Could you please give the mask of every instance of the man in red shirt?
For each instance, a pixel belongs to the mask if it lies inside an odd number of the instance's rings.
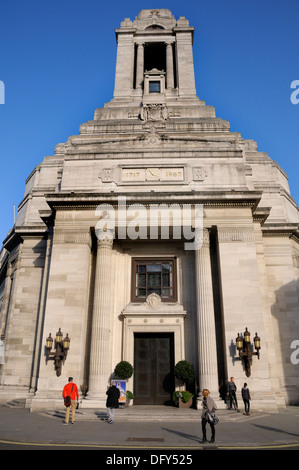
[[[79,401],[79,395],[77,386],[73,381],[73,377],[69,377],[68,382],[64,387],[62,394],[64,399],[68,396],[69,397],[70,395],[71,400],[71,404],[68,406],[66,405],[65,425],[69,424],[69,419],[70,407],[72,410],[71,423],[74,424],[75,420],[75,413],[77,401]]]

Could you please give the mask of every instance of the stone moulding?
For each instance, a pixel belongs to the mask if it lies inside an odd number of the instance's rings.
[[[231,242],[253,242],[255,241],[254,236],[253,227],[218,227],[218,239],[220,243]]]
[[[91,235],[89,231],[85,231],[87,232],[71,232],[55,233],[54,236],[54,244],[63,244],[67,243],[84,244],[91,245]]]
[[[134,303],[132,302],[128,304],[122,312],[122,316],[126,317],[128,315],[140,315],[149,314],[151,315],[156,314],[161,315],[166,314],[179,315],[185,318],[186,312],[182,305],[177,302],[170,303],[162,302],[161,297],[157,294],[154,293],[149,295],[143,303]]]
[[[252,207],[255,211],[261,199],[262,193],[255,191],[238,190],[234,191],[229,190],[217,191],[180,191],[169,194],[158,190],[153,193],[149,191],[143,193],[135,192],[125,193],[128,204],[137,201],[144,203],[149,202],[166,202],[166,196],[170,202],[176,198],[185,203],[201,203],[208,206],[221,206],[225,207],[232,206],[244,206]],[[89,209],[103,202],[107,202],[117,205],[117,196],[124,196],[124,193],[111,192],[107,193],[91,192],[82,191],[78,192],[69,192],[51,193],[45,194],[46,201],[50,207],[56,210],[76,207]]]
[[[264,237],[286,237],[294,239],[298,241],[299,241],[299,224],[294,223],[278,224],[269,224],[262,227],[262,232]]]

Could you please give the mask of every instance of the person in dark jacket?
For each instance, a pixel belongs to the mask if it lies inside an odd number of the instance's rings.
[[[250,415],[249,410],[250,412],[250,401],[251,399],[250,392],[247,386],[247,383],[244,383],[244,385],[241,391],[242,396],[244,404],[245,410],[245,415]]]
[[[231,377],[230,380],[227,385],[227,395],[229,396],[230,402],[230,409],[232,409],[233,404],[238,413],[239,411],[238,404],[237,400],[236,393],[237,388],[233,377]]]
[[[114,422],[114,416],[115,408],[119,408],[119,401],[120,393],[119,389],[114,385],[116,384],[112,384],[106,393],[107,397],[106,404],[108,419],[108,423],[111,424]]]

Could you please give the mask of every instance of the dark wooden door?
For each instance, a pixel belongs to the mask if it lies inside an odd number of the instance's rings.
[[[171,399],[171,394],[174,389],[174,381],[172,372],[174,364],[174,350],[173,333],[162,334],[136,333],[134,337],[134,405],[159,405],[163,404]]]

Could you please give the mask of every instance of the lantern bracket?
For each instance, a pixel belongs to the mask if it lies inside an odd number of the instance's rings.
[[[58,377],[61,375],[62,367],[67,356],[70,345],[70,339],[67,332],[65,339],[62,332],[60,327],[56,334],[54,350],[55,351],[51,351],[54,341],[50,333],[46,341],[45,347],[46,349],[46,359],[47,363],[50,358],[53,358],[56,372],[56,374]]]
[[[246,327],[243,337],[238,333],[236,340],[236,347],[239,353],[239,357],[243,360],[245,369],[245,373],[248,378],[251,374],[252,358],[255,354],[259,360],[260,356],[261,342],[259,337],[256,332],[253,342],[256,351],[251,350],[253,349],[250,340],[250,333]]]

